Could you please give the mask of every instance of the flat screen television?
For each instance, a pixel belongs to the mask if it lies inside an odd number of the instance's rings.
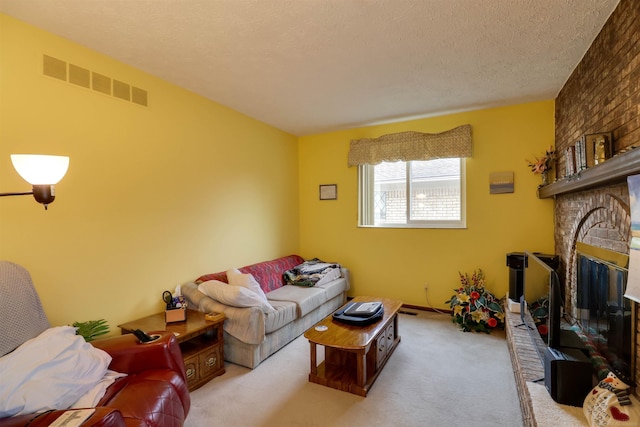
[[[526,310],[533,316],[534,312],[543,313],[547,316],[539,316],[543,320],[534,332],[539,333],[546,345],[555,348],[560,347],[561,341],[561,321],[563,302],[563,294],[559,278],[556,270],[558,261],[556,256],[530,252],[525,252],[523,291],[521,299],[521,313],[523,324],[528,325],[524,318]],[[536,303],[542,303],[544,308],[536,310]]]

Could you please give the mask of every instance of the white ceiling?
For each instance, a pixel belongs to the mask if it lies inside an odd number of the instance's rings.
[[[555,98],[620,0],[0,0],[0,11],[122,61],[294,135],[306,135],[383,122]]]

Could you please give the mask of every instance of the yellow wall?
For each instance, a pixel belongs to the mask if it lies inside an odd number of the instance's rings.
[[[50,321],[54,325],[101,318],[107,319],[114,334],[118,331],[116,324],[162,310],[161,292],[200,275],[299,252],[297,138],[95,52],[0,14],[0,192],[29,191],[30,187],[17,174],[10,163],[10,153],[34,153],[70,155],[69,173],[56,187],[56,200],[46,211],[29,196],[0,198],[0,258],[21,264],[29,269]],[[147,90],[150,104],[147,108],[42,75],[43,53]]]
[[[543,153],[554,142],[554,101],[547,101],[500,108],[488,109],[404,122],[347,130],[299,138],[301,253],[330,261],[339,261],[352,270],[352,295],[377,295],[397,298],[410,305],[446,308],[444,301],[448,300],[459,283],[458,272],[470,272],[481,267],[487,278],[488,287],[501,297],[508,292],[507,253],[529,250],[551,253],[553,249],[553,200],[539,200],[535,193],[541,177],[531,173],[525,161]],[[473,156],[466,161],[467,183],[467,229],[381,229],[357,227],[357,167],[346,167],[350,140],[404,131],[438,133],[463,124],[472,124]],[[514,171],[515,193],[491,195],[489,191],[489,173]],[[318,184],[338,184],[338,201],[318,201]]]
[[[52,324],[107,318],[114,334],[118,323],[162,310],[161,291],[204,274],[294,253],[344,263],[352,272],[352,295],[378,295],[398,298],[411,305],[442,307],[458,283],[458,271],[485,270],[489,286],[501,297],[508,289],[505,253],[526,250],[553,252],[553,201],[536,199],[536,189],[541,177],[530,173],[524,160],[540,153],[554,141],[554,104],[550,101],[484,110],[297,138],[95,52],[0,14],[0,192],[29,190],[10,164],[10,153],[38,153],[70,155],[69,174],[56,186],[57,199],[47,212],[30,197],[0,198],[0,258],[23,264],[30,271]],[[467,160],[467,230],[357,228],[357,169],[346,167],[349,140],[402,131],[439,132],[467,123],[473,126],[474,156]],[[148,90],[150,106],[146,108],[42,75],[43,53]],[[515,194],[489,195],[490,172],[514,171]],[[318,184],[338,184],[338,201],[318,201]],[[423,286],[429,285],[428,302]]]

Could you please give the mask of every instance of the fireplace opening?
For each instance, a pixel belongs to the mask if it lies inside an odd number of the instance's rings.
[[[596,374],[600,381],[610,370],[623,379],[633,382],[634,372],[635,322],[635,308],[633,302],[623,297],[627,282],[629,255],[579,242],[576,245],[576,306],[572,320],[566,312],[569,322],[576,326],[572,327],[585,343]]]

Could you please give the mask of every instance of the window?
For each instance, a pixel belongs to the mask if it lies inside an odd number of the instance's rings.
[[[375,165],[359,165],[359,226],[414,228],[462,228],[466,227],[465,206],[465,163],[463,158],[448,158],[423,161],[385,162]]]

